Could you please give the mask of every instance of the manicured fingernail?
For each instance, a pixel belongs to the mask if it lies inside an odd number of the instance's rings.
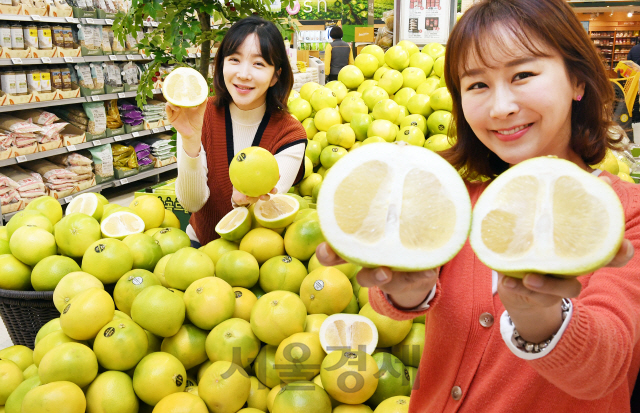
[[[508,288],[514,288],[517,284],[515,280],[511,277],[505,276],[503,280],[503,285]]]
[[[629,241],[627,239],[626,244],[627,244],[626,249],[626,254],[627,258],[632,258],[634,254],[634,249],[633,244]]]
[[[375,272],[375,277],[378,281],[383,282],[387,280],[388,278],[388,277],[384,271],[384,270],[381,269],[379,267]]]
[[[544,278],[540,276],[535,274],[529,274],[524,279],[527,285],[538,288],[543,286],[544,282]]]

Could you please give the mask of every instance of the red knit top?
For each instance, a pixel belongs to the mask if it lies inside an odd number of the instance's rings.
[[[560,340],[550,353],[541,358],[529,361],[519,358],[508,349],[500,333],[500,317],[505,310],[498,294],[492,295],[492,272],[476,256],[468,242],[454,259],[442,267],[435,295],[429,309],[418,312],[405,312],[393,307],[377,286],[369,290],[369,301],[375,310],[394,319],[405,320],[425,314],[426,337],[416,384],[411,395],[409,413],[503,413],[524,412],[547,413],[625,413],[630,411],[630,399],[640,367],[640,190],[640,186],[621,181],[611,174],[602,173],[610,178],[624,208],[626,219],[626,236],[633,244],[637,254],[624,268],[603,268],[593,273],[579,278],[583,286],[580,296],[573,300],[573,315]],[[474,205],[487,184],[469,185],[470,196]],[[479,321],[484,312],[492,314],[495,322],[486,328]],[[462,397],[456,401],[452,395],[453,386],[461,387]]]
[[[202,136],[202,142],[207,158],[209,197],[207,201],[199,211],[192,213],[190,222],[201,244],[204,245],[219,237],[215,230],[215,226],[226,214],[232,210],[231,200],[233,188],[229,176],[229,165],[234,156],[233,133],[230,113],[228,107],[217,107],[213,102],[213,98],[209,98],[204,117]],[[306,133],[300,122],[287,113],[267,108],[266,112],[251,146],[259,146],[269,151],[274,155],[294,145],[304,142],[305,146],[307,141]],[[298,182],[304,176],[304,161],[302,163],[295,182]]]

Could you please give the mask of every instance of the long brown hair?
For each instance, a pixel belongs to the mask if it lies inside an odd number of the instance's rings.
[[[462,109],[460,79],[460,68],[466,69],[469,57],[476,56],[482,63],[486,63],[485,54],[490,52],[489,46],[493,44],[504,49],[510,40],[504,37],[505,30],[519,41],[522,48],[536,56],[546,56],[536,45],[536,40],[553,48],[563,57],[569,77],[585,84],[585,93],[581,102],[572,103],[570,148],[590,166],[604,159],[607,147],[611,147],[616,141],[608,137],[608,129],[613,125],[611,112],[614,96],[614,91],[595,47],[571,8],[564,0],[484,0],[471,7],[455,26],[448,40],[445,62],[445,80],[453,99],[454,130],[457,130],[457,140],[453,148],[441,154],[455,167],[465,169],[464,178],[471,179],[481,175],[493,178],[508,168],[508,164],[487,148],[477,137],[466,120]]]
[[[290,65],[283,39],[275,24],[256,16],[250,16],[236,22],[228,31],[221,43],[215,57],[214,66],[214,77],[213,81],[215,92],[215,104],[220,107],[228,105],[233,100],[225,84],[223,72],[224,59],[237,51],[248,36],[255,33],[258,38],[262,57],[269,65],[274,66],[278,80],[276,84],[268,89],[266,101],[267,110],[277,109],[288,113],[287,101],[293,85],[293,72]]]

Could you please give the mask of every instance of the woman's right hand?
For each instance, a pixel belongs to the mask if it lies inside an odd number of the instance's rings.
[[[166,105],[166,111],[168,120],[171,124],[181,136],[184,149],[189,156],[196,157],[200,151],[202,130],[205,110],[208,102],[206,101],[198,106],[189,108],[185,107],[178,107],[168,103]]]
[[[411,309],[423,303],[426,299],[436,284],[439,273],[438,269],[433,269],[415,272],[393,271],[386,267],[380,267],[376,268],[363,268],[357,275],[357,280],[360,286],[368,288],[376,286],[386,293],[393,304],[400,309]],[[316,255],[320,263],[325,266],[330,266],[343,264],[347,262],[339,257],[325,241],[316,248]]]

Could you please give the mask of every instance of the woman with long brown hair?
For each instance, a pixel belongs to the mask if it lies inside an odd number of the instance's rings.
[[[418,375],[411,397],[410,412],[485,412],[496,413],[529,412],[622,413],[630,411],[630,398],[640,366],[640,259],[634,256],[634,248],[640,247],[640,187],[588,166],[600,162],[613,143],[607,132],[611,124],[613,90],[596,50],[570,7],[564,0],[482,0],[467,11],[454,28],[447,45],[445,78],[452,95],[457,142],[445,156],[456,168],[466,168],[466,179],[482,175],[493,179],[512,165],[535,157],[551,155],[574,162],[577,166],[610,182],[624,208],[626,219],[626,238],[614,259],[601,269],[579,278],[563,279],[543,274],[526,274],[523,279],[505,277],[482,264],[467,243],[456,257],[439,269],[413,273],[394,272],[387,268],[363,269],[358,275],[359,284],[369,289],[369,302],[377,312],[402,321],[425,314],[426,337]],[[316,250],[321,264],[334,265],[343,262],[325,243]],[[473,204],[489,183],[466,183]]]

